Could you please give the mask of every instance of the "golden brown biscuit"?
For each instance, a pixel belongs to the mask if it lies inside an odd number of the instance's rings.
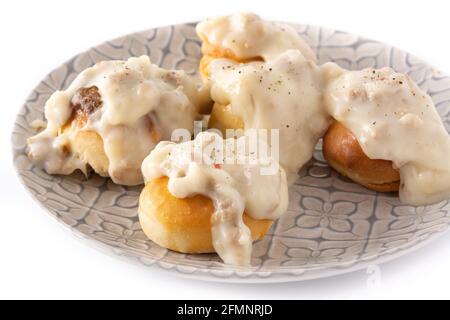
[[[71,141],[70,145],[66,146],[67,152],[74,154],[90,166],[95,172],[101,176],[108,177],[109,160],[105,153],[102,139],[98,132],[86,130],[76,130],[85,126],[88,120],[89,116],[102,106],[101,96],[96,86],[91,87],[82,88],[77,91],[74,95],[71,102],[72,114],[68,122],[61,129],[61,133],[73,130],[77,131]]]
[[[67,132],[73,129],[77,131],[69,144],[65,146],[67,153],[74,154],[88,164],[95,172],[101,176],[107,177],[108,173],[109,161],[105,153],[102,138],[97,132],[85,130],[76,130],[82,128],[87,122],[90,115],[102,106],[102,102],[101,97],[96,86],[79,89],[74,95],[71,102],[72,114],[68,122],[60,129],[60,133]]]
[[[210,74],[211,74],[210,69],[210,65],[211,61],[215,59],[214,57],[207,55],[203,55],[199,63],[199,70],[200,74],[204,79],[209,78]]]
[[[212,109],[210,118],[208,123],[208,127],[217,129],[221,131],[224,137],[226,136],[226,129],[244,129],[244,124],[241,118],[233,114],[231,109],[231,105],[223,105],[215,103]]]
[[[200,61],[199,68],[200,73],[204,78],[208,78],[210,74],[209,66],[211,62],[215,59],[222,58],[231,60],[238,63],[245,63],[257,61],[263,61],[262,57],[254,57],[246,59],[239,59],[230,49],[226,48],[222,48],[211,44],[204,40],[202,44],[201,50],[203,54],[203,56]]]
[[[338,122],[335,121],[329,128],[323,139],[323,151],[324,157],[330,166],[341,174],[362,185],[370,189],[381,192],[395,192],[399,190],[400,177],[399,171],[394,168],[392,162],[385,160],[368,158],[362,149],[357,140],[348,129]]]
[[[185,253],[208,253],[215,252],[212,242],[211,229],[211,217],[215,211],[214,206],[211,200],[205,196],[199,195],[193,197],[182,199],[174,197],[169,191],[167,186],[168,182],[168,178],[164,177],[148,182],[140,195],[139,208],[139,219],[144,233],[153,241],[162,247],[175,251]],[[244,222],[250,229],[254,240],[262,238],[266,233],[272,224],[272,220],[255,220],[244,213],[243,218]]]
[[[109,160],[105,153],[104,148],[103,141],[101,137],[97,132],[93,131],[78,131],[71,143],[73,153],[76,153],[79,158],[88,163],[91,168],[99,175],[104,177],[108,177]]]
[[[61,133],[74,130],[75,134],[69,145],[66,146],[67,152],[73,154],[87,164],[99,175],[105,177],[109,177],[109,160],[105,152],[104,147],[103,139],[97,132],[89,130],[78,130],[83,128],[88,121],[89,116],[102,106],[101,96],[96,86],[79,89],[74,95],[71,102],[72,110],[72,114],[68,122],[60,129]],[[159,133],[154,126],[150,117],[148,118],[149,138],[153,141],[159,141],[161,138]]]

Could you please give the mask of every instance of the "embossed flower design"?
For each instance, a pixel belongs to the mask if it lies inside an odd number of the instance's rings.
[[[302,248],[298,248],[289,250],[288,255],[296,258],[292,260],[285,263],[286,266],[291,264],[296,265],[311,265],[329,263],[338,261],[340,257],[345,253],[345,249],[335,248],[337,249],[313,250],[309,250]]]
[[[391,229],[401,229],[409,227],[416,227],[424,223],[432,221],[436,221],[441,218],[445,217],[446,213],[443,209],[446,203],[441,203],[432,205],[415,207],[409,206],[398,206],[393,209],[393,213],[394,213],[396,217],[396,221],[391,224]]]
[[[356,208],[354,203],[343,201],[331,202],[312,197],[306,197],[301,200],[301,205],[304,209],[304,214],[297,219],[297,225],[303,228],[315,228],[319,227],[324,228],[330,228],[336,231],[343,232],[347,232],[351,231],[352,225],[349,219],[349,215],[355,212]]]
[[[101,234],[101,237],[105,239],[116,242],[122,246],[130,248],[144,250],[148,249],[148,247],[145,243],[146,239],[144,235],[140,235],[142,232],[133,231],[131,228],[127,229],[120,225],[115,223],[107,222],[102,222],[103,231],[95,233],[98,235]]]

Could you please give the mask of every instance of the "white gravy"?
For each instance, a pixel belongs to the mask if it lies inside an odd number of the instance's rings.
[[[258,62],[246,64],[237,64],[225,59],[214,60],[211,65],[211,95],[214,101],[222,105],[231,105],[232,112],[243,120],[246,129],[279,129],[279,162],[287,172],[289,182],[294,182],[297,177],[298,170],[311,159],[315,147],[319,139],[323,136],[331,122],[331,118],[327,111],[323,102],[323,91],[330,79],[342,73],[342,69],[333,64],[326,64],[320,67],[310,60],[306,59],[298,50],[289,50],[268,63]]]
[[[239,60],[243,60],[255,58],[261,58],[265,61],[271,60],[287,50],[292,49],[298,49],[307,59],[316,61],[315,54],[305,41],[299,37],[298,33],[290,26],[283,24],[271,22],[262,19],[257,15],[249,13],[240,13],[229,16],[224,16],[213,19],[208,19],[198,24],[196,29],[197,33],[202,40],[217,47],[230,50]]]
[[[399,197],[402,202],[417,205],[429,204],[446,199],[450,193],[450,138],[438,114],[430,97],[417,86],[408,76],[395,72],[389,68],[378,69],[367,69],[360,71],[348,71],[331,83],[326,92],[326,101],[329,113],[351,131],[361,146],[364,152],[369,158],[389,160],[400,170],[401,182]]]
[[[265,61],[241,64],[225,59],[215,59],[211,64],[211,98],[220,105],[230,105],[233,113],[242,119],[246,129],[279,129],[279,162],[285,171],[290,182],[294,181],[298,172],[311,158],[315,145],[327,130],[332,119],[342,122],[354,135],[369,158],[390,160],[401,173],[400,201],[416,205],[430,204],[447,198],[450,193],[450,138],[442,123],[430,97],[405,75],[399,74],[387,68],[378,70],[347,71],[332,63],[317,66],[314,59],[303,48],[285,43],[293,43],[295,36],[278,25],[265,22],[255,15],[240,15],[209,20],[198,25],[197,32],[203,40],[220,47],[229,49],[241,59],[262,57]],[[279,200],[287,197],[285,180],[278,174],[251,181],[246,175],[246,166],[223,167],[220,171],[211,166],[205,166],[193,160],[196,153],[195,142],[185,144],[161,143],[144,162],[142,168],[146,181],[162,176],[169,176],[169,190],[174,196],[183,198],[198,194],[207,195],[214,202],[216,210],[213,220],[213,241],[215,249],[226,263],[237,264],[249,264],[251,249],[251,238],[248,228],[241,222],[244,209],[254,218],[263,219],[278,217],[286,208],[286,202]],[[207,146],[215,135],[205,133],[199,136],[203,145]],[[267,210],[277,204],[276,215]],[[253,201],[249,201],[248,194],[253,194]],[[201,158],[205,159],[205,153],[201,153]],[[295,50],[285,50],[291,47]],[[226,220],[218,217],[225,216]]]
[[[147,56],[131,58],[127,61],[103,61],[83,71],[66,90],[55,92],[45,104],[45,113],[47,128],[28,140],[29,154],[33,161],[44,168],[49,174],[69,174],[78,168],[86,173],[88,163],[75,153],[68,153],[64,148],[79,130],[88,130],[97,132],[103,140],[105,153],[109,160],[108,174],[117,184],[135,185],[143,182],[140,168],[142,161],[149,153],[160,139],[169,139],[173,129],[184,128],[192,132],[199,105],[203,103],[196,81],[182,71],[164,70],[152,64]],[[96,86],[101,96],[102,106],[89,116],[87,124],[80,129],[73,122],[70,130],[62,132],[61,128],[70,120],[73,111],[71,101],[78,89]],[[149,120],[154,124],[149,127]]]
[[[200,194],[211,198],[214,204],[215,211],[212,217],[212,239],[215,250],[226,263],[237,265],[249,265],[252,249],[252,239],[250,231],[243,221],[242,217],[244,210],[251,217],[255,219],[276,219],[287,210],[288,200],[288,192],[285,173],[275,160],[268,156],[255,155],[248,152],[241,153],[245,158],[245,164],[239,164],[237,148],[231,153],[225,152],[228,142],[239,144],[239,140],[248,139],[244,136],[236,139],[224,139],[216,133],[208,132],[201,132],[194,140],[178,144],[171,142],[160,142],[142,164],[142,171],[146,182],[164,176],[169,177],[168,188],[171,194],[179,198],[185,198]],[[274,174],[267,175],[261,174],[261,169],[275,164],[278,169]]]
[[[368,158],[390,160],[399,171],[401,176],[400,201],[416,205],[433,203],[447,198],[450,193],[450,138],[429,96],[424,92],[408,77],[387,68],[378,70],[346,71],[332,62],[319,66],[301,49],[286,51],[285,41],[278,25],[263,21],[257,16],[248,13],[205,21],[197,26],[197,31],[202,39],[218,46],[230,49],[246,58],[260,55],[267,61],[240,64],[224,59],[216,59],[211,64],[211,95],[213,100],[222,105],[231,105],[232,112],[243,120],[245,129],[280,129],[279,161],[286,171],[290,182],[295,180],[297,171],[312,157],[313,148],[326,131],[332,117],[343,124],[354,134]]]

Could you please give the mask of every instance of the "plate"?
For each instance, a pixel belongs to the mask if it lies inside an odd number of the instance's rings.
[[[102,60],[119,59],[148,54],[153,62],[165,68],[178,68],[195,74],[201,54],[200,42],[195,33],[195,24],[191,23],[164,27],[131,34],[99,45],[74,57],[50,73],[37,85],[18,114],[12,134],[14,163],[21,180],[34,199],[62,224],[99,247],[146,266],[155,266],[176,274],[207,280],[231,282],[281,282],[319,278],[352,271],[390,260],[421,246],[448,229],[450,222],[450,204],[448,200],[433,205],[417,207],[401,204],[396,196],[370,191],[340,176],[327,166],[318,147],[311,163],[300,172],[298,180],[290,190],[290,202],[288,212],[274,224],[268,235],[254,244],[252,267],[246,268],[229,266],[222,263],[217,255],[189,255],[172,252],[160,247],[146,238],[139,225],[137,214],[138,197],[141,187],[125,187],[114,184],[111,180],[92,175],[86,179],[80,172],[69,176],[52,176],[33,166],[26,156],[26,139],[34,133],[32,122],[37,119],[44,119],[43,110],[45,102],[55,90],[66,88],[80,71]],[[397,71],[409,74],[433,99],[448,131],[450,130],[450,78],[408,53],[385,44],[347,33],[314,26],[292,25],[316,52],[320,62],[333,61],[348,69],[391,66]]]

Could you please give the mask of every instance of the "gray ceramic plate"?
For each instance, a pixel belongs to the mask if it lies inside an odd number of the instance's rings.
[[[33,166],[26,156],[26,138],[35,133],[30,125],[34,119],[43,119],[43,105],[55,90],[66,88],[79,72],[101,60],[120,59],[146,54],[156,63],[163,67],[184,69],[192,73],[196,71],[200,53],[200,46],[193,24],[182,24],[135,33],[100,45],[76,56],[49,74],[33,91],[20,111],[12,134],[14,162],[21,180],[36,201],[61,223],[91,242],[116,254],[148,266],[152,265],[174,273],[202,279],[232,282],[279,282],[318,278],[351,271],[395,258],[429,241],[446,230],[450,223],[450,202],[446,201],[430,206],[420,207],[401,205],[396,196],[372,192],[341,177],[329,168],[318,150],[310,166],[299,173],[299,179],[291,189],[289,211],[276,223],[265,238],[254,245],[253,268],[236,268],[222,264],[216,255],[189,255],[172,252],[158,246],[146,238],[140,228],[136,211],[140,187],[126,188],[94,175],[87,179],[80,174],[68,176],[51,176]],[[424,62],[396,48],[351,34],[312,26],[293,25],[303,37],[314,48],[321,62],[334,61],[349,69],[390,66],[400,72],[407,73],[431,95],[446,126],[450,131],[450,78],[443,75]]]

